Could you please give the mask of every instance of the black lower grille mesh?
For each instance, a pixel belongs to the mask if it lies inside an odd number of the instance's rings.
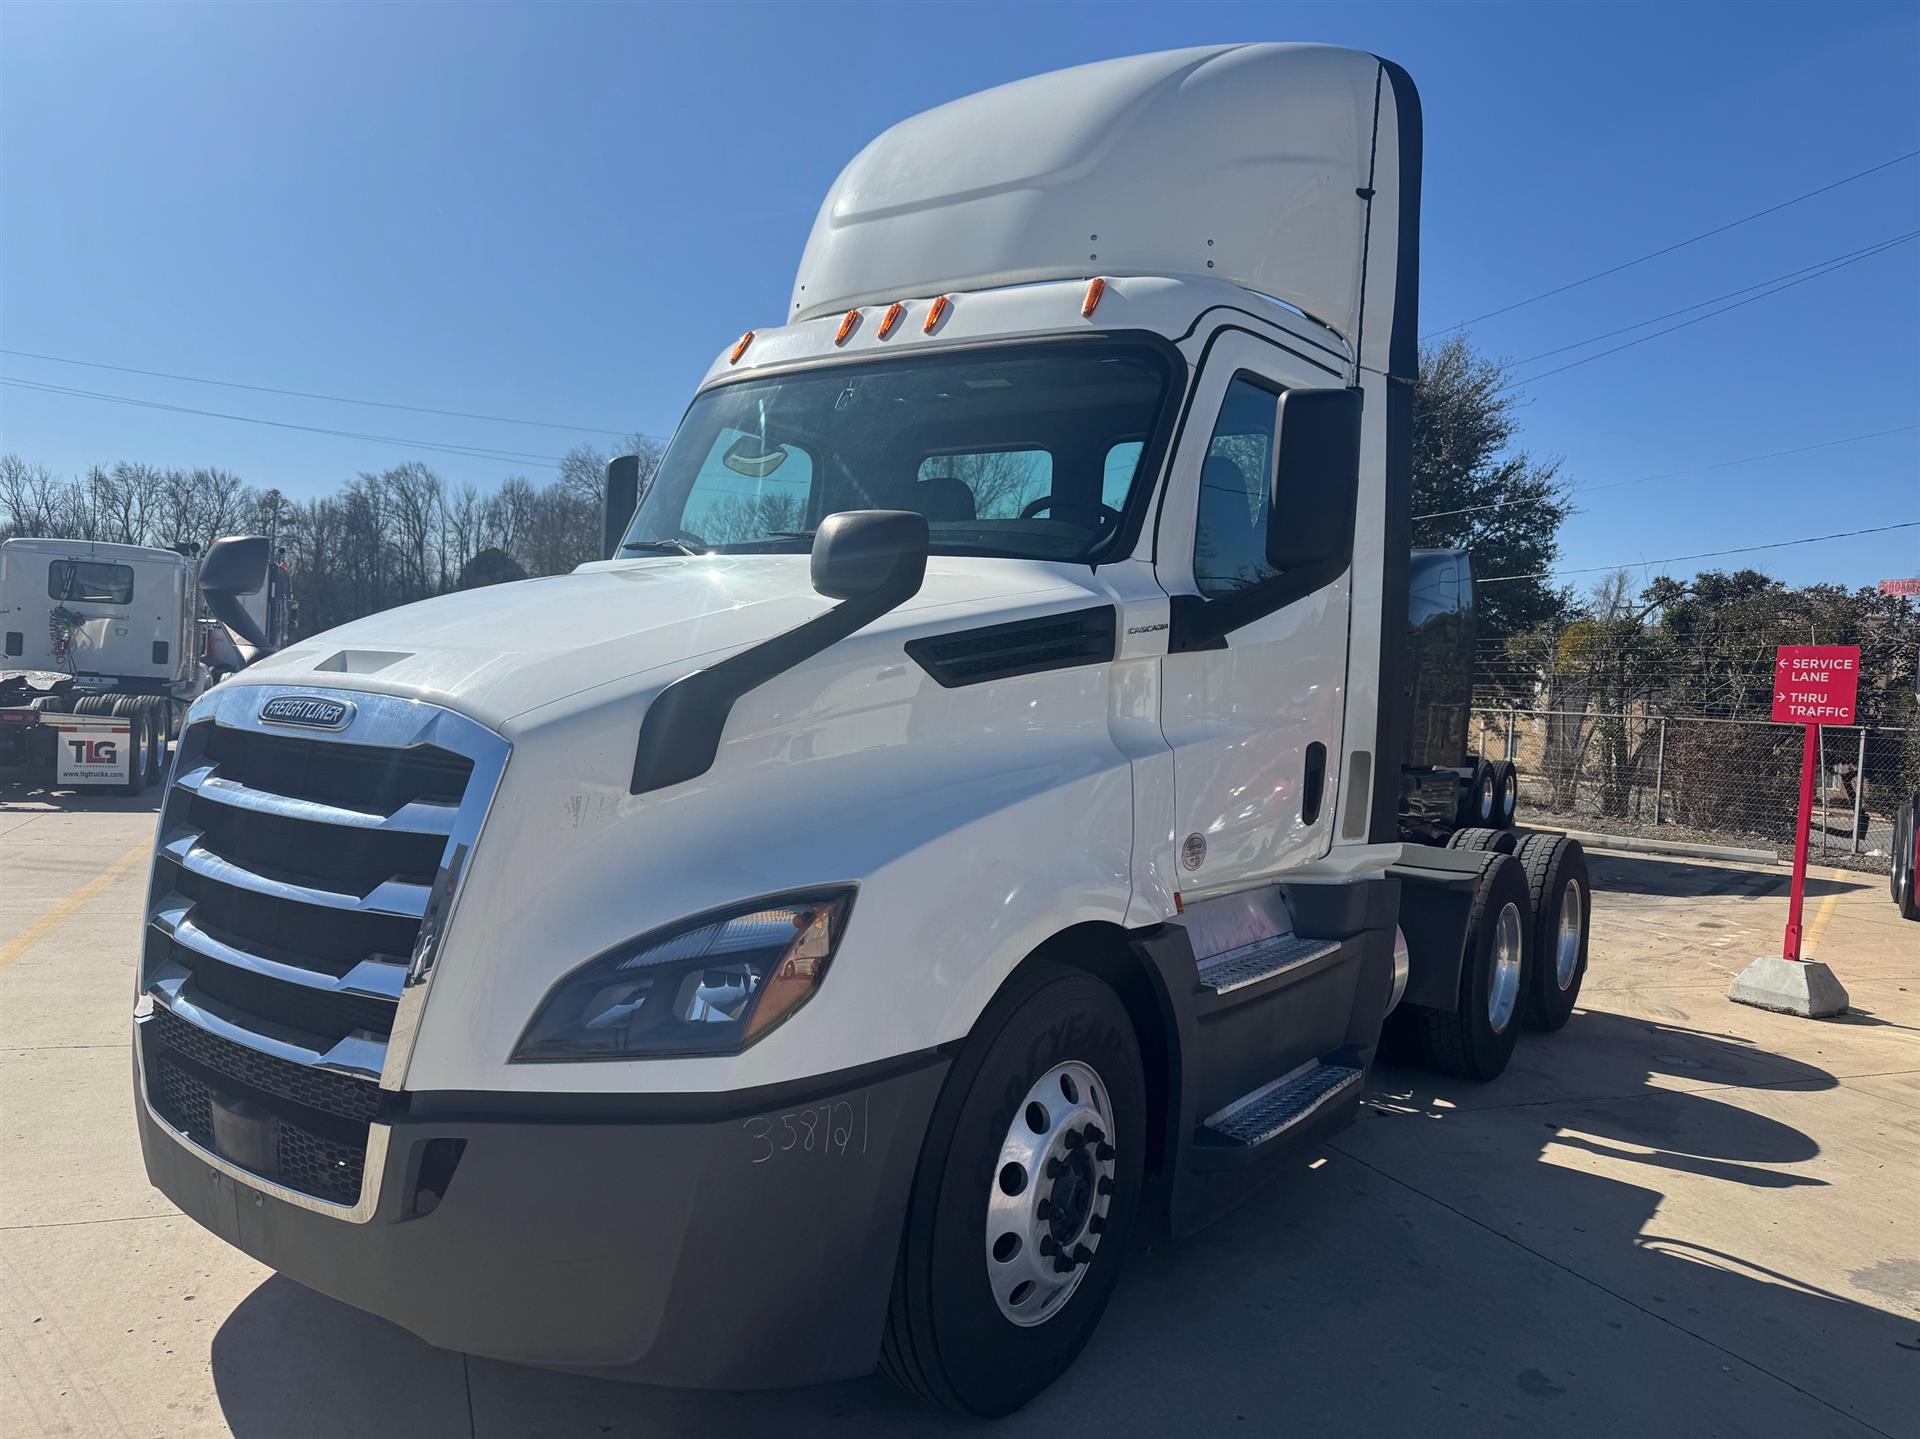
[[[323,1071],[268,1055],[222,1038],[157,1007],[148,1025],[148,1044],[158,1043],[169,1050],[267,1096],[279,1098],[345,1121],[364,1124],[377,1117],[380,1091],[374,1083]]]
[[[256,1073],[248,1063],[225,1056],[229,1062],[217,1071],[202,1056],[226,1048],[243,1049],[157,1009],[142,1031],[149,1100],[160,1119],[202,1147],[220,1153],[214,1125],[215,1096],[259,1100],[272,1093],[241,1079],[230,1092],[222,1081],[241,1069]],[[275,1123],[275,1170],[260,1177],[327,1201],[350,1205],[358,1201],[364,1179],[366,1125],[342,1124],[340,1116],[320,1117],[301,1104],[272,1105]],[[283,1062],[255,1055],[276,1065]]]

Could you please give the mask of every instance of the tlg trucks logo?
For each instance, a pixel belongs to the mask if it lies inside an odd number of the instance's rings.
[[[118,762],[117,741],[110,739],[69,738],[64,741],[72,753],[72,765],[84,767],[115,767]]]
[[[260,719],[265,722],[331,730],[344,729],[352,720],[355,710],[351,703],[313,696],[282,696],[267,700],[260,712]]]

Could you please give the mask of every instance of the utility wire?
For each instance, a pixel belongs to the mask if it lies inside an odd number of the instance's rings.
[[[0,384],[21,389],[266,426],[498,461],[530,460],[553,465],[560,464],[560,457],[522,452],[482,449],[400,437],[359,432],[210,411],[132,397],[81,390],[0,375]]]
[[[1707,558],[1714,558],[1920,527],[1920,519],[1888,525],[1831,534],[1716,551],[1649,560],[1638,560],[1605,565],[1482,578],[1475,576],[1476,585],[1531,579],[1540,579],[1677,563]]]
[[[1913,231],[1874,246],[1850,258],[1829,264],[1813,273],[1776,285],[1772,288],[1663,329],[1568,363],[1533,375],[1514,378],[1496,390],[1496,394],[1582,366],[1746,306],[1842,269],[1920,237],[1920,231]]]
[[[0,354],[122,373],[285,396],[419,413],[439,416],[535,427],[571,432],[603,434],[624,438],[635,432],[594,426],[574,425],[483,413],[454,411],[401,403],[280,388],[144,369],[0,347]]]
[[[1496,309],[1421,336],[1423,340],[1446,334],[1560,294],[1684,248],[1920,156],[1920,150],[1914,150],[1804,193],[1679,241]]]
[[[1566,497],[1712,471],[1780,457],[1791,456],[1893,434],[1909,432],[1920,428],[1920,424],[1910,424],[1892,428],[1689,468],[1658,473],[1637,478],[1575,487],[1565,492]],[[1517,498],[1435,512],[1424,512],[1413,517],[1416,521],[1499,509],[1518,504],[1535,504],[1552,497],[1526,496]]]
[[[1814,273],[1838,264],[1864,258],[1915,238],[1920,232],[1916,231],[1817,262],[1680,308],[1507,363],[1515,368],[1621,335],[1773,285],[1803,276],[1812,277]]]

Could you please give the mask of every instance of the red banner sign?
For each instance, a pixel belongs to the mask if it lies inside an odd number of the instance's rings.
[[[1857,646],[1806,646],[1779,646],[1776,659],[1775,684],[1771,719],[1775,722],[1800,725],[1846,725],[1854,723],[1861,651]]]
[[[1895,596],[1920,596],[1920,577],[1901,579],[1883,579],[1878,586],[1880,593]]]

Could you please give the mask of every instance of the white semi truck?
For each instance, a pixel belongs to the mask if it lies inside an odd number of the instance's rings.
[[[188,707],[214,680],[274,647],[272,595],[285,593],[284,571],[268,568],[268,539],[236,535],[210,545],[204,558],[173,549],[74,539],[11,538],[0,543],[0,779],[23,779],[52,788],[141,794],[166,768],[168,751]]]
[[[1375,56],[1319,46],[1254,44],[1146,55],[1039,76],[939,107],[889,129],[850,162],[821,207],[784,319],[721,350],[610,559],[560,577],[428,600],[301,641],[206,694],[189,715],[159,824],[133,1024],[138,1121],[150,1179],[188,1215],[271,1267],[454,1350],[673,1385],[778,1386],[885,1370],[934,1401],[988,1416],[1016,1408],[1066,1369],[1094,1327],[1139,1231],[1188,1232],[1282,1169],[1300,1145],[1350,1121],[1382,1043],[1456,1075],[1497,1076],[1523,1028],[1564,1024],[1586,968],[1586,872],[1577,845],[1536,836],[1516,855],[1405,843],[1398,813],[1408,741],[1409,430],[1415,357],[1421,121],[1409,77]]]

